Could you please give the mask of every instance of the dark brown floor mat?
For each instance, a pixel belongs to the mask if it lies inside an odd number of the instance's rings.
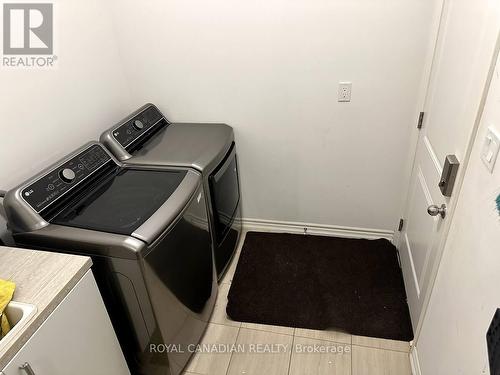
[[[242,251],[228,296],[227,314],[234,320],[248,322],[314,329],[336,329],[359,335],[407,341],[413,340],[413,335],[402,275],[398,260],[397,250],[387,239],[370,240],[291,234],[249,232],[246,236]]]

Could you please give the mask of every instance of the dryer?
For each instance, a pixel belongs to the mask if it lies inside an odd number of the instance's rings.
[[[100,140],[124,165],[153,166],[174,166],[190,168],[201,173],[206,194],[206,206],[208,211],[211,237],[218,278],[221,279],[236,249],[241,231],[241,199],[237,156],[233,129],[226,124],[208,123],[170,123],[154,104],[146,104],[102,134]]]
[[[4,204],[9,226],[17,245],[31,248],[91,256],[93,263],[93,271],[127,361],[133,374],[148,374],[177,375],[183,370],[191,355],[189,348],[198,343],[207,325],[215,303],[217,287],[201,174],[192,169],[168,167],[148,167],[126,166],[118,162],[104,146],[96,142],[91,142],[6,194]],[[174,351],[164,349],[172,346]]]

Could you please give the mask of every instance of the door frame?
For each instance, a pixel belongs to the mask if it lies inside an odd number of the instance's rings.
[[[443,223],[442,234],[436,249],[437,252],[435,264],[431,269],[428,290],[424,297],[421,314],[414,333],[414,340],[410,343],[412,351],[417,342],[428,310],[429,302],[433,293],[435,282],[444,251],[450,227],[453,221],[454,212],[459,198],[466,171],[473,145],[475,140],[487,97],[492,77],[495,71],[496,63],[500,49],[500,30],[497,37],[485,83],[481,95],[480,101],[474,121],[470,128],[470,132],[467,141],[463,159],[456,178],[454,192],[447,205],[447,219]],[[434,32],[427,57],[427,62],[424,69],[416,114],[425,110],[430,86],[432,70],[435,65],[436,55],[437,57],[438,38],[447,15],[447,6],[451,0],[441,0],[438,10],[440,6],[439,16],[436,16],[437,22],[434,26]],[[407,217],[407,203],[411,193],[411,177],[414,171],[417,148],[420,142],[420,131],[415,127],[411,137],[411,145],[407,163],[406,190],[402,199],[402,218]],[[400,250],[400,242],[402,239],[401,232],[396,231],[394,237],[394,243]]]

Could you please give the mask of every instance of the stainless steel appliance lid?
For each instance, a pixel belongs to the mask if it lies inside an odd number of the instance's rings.
[[[166,165],[186,167],[192,167],[203,173],[210,173],[222,161],[229,150],[234,140],[233,130],[230,126],[223,124],[201,123],[172,123],[152,136],[150,140],[143,145],[139,150],[135,151],[131,158],[124,161],[125,163],[147,165]]]
[[[118,168],[98,181],[79,197],[75,199],[59,213],[49,221],[55,224],[126,235],[130,235],[150,218],[171,196],[181,183],[187,174],[187,170],[150,170],[131,168]]]
[[[98,199],[93,198],[92,193],[75,200],[72,204],[64,204],[65,209],[48,223],[40,228],[17,231],[14,235],[16,241],[23,245],[47,248],[59,248],[69,252],[90,255],[98,255],[134,259],[145,254],[148,249],[148,245],[152,244],[165,233],[167,233],[175,226],[187,207],[196,199],[198,203],[202,202],[201,175],[193,170],[181,170],[177,171],[165,168],[144,169],[140,168],[123,168],[124,174],[129,173],[134,174],[133,179],[138,177],[134,172],[182,172],[183,177],[177,187],[164,195],[169,195],[168,199],[163,201],[159,199],[153,204],[147,203],[150,207],[134,208],[133,212],[137,214],[157,208],[151,215],[144,215],[145,221],[139,219],[140,223],[134,223],[124,230],[105,227],[110,224],[114,226],[126,222],[125,218],[130,218],[130,212],[121,213],[114,209],[110,212],[116,212],[117,216],[114,222],[109,213],[105,213],[103,218],[98,218],[95,209],[85,212],[88,206],[95,204],[112,190],[107,189],[105,194],[97,194]],[[90,204],[86,201],[86,196],[89,196]],[[27,205],[23,205],[21,209],[27,209]],[[156,186],[165,187],[164,183]],[[119,197],[119,201],[127,197]],[[129,232],[136,227],[133,233]]]
[[[103,146],[96,142],[90,142],[7,193],[4,202],[9,227],[17,237],[24,233],[37,237],[37,232],[42,236],[50,232],[41,230],[58,227],[81,231],[83,235],[96,232],[111,233],[124,239],[133,237],[147,243],[152,243],[157,235],[165,231],[183,211],[201,184],[201,175],[194,170],[171,167],[127,167],[117,162]]]

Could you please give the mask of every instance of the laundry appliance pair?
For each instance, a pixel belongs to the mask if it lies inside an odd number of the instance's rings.
[[[222,124],[171,124],[153,104],[147,104],[102,134],[99,142],[90,142],[7,193],[3,202],[9,226],[17,246],[91,256],[93,263],[93,271],[132,374],[179,374],[188,362],[193,345],[198,343],[205,330],[214,306],[217,293],[217,281],[223,274],[235,250],[241,230],[239,175],[232,127]],[[163,344],[182,349],[166,352],[157,350]]]

